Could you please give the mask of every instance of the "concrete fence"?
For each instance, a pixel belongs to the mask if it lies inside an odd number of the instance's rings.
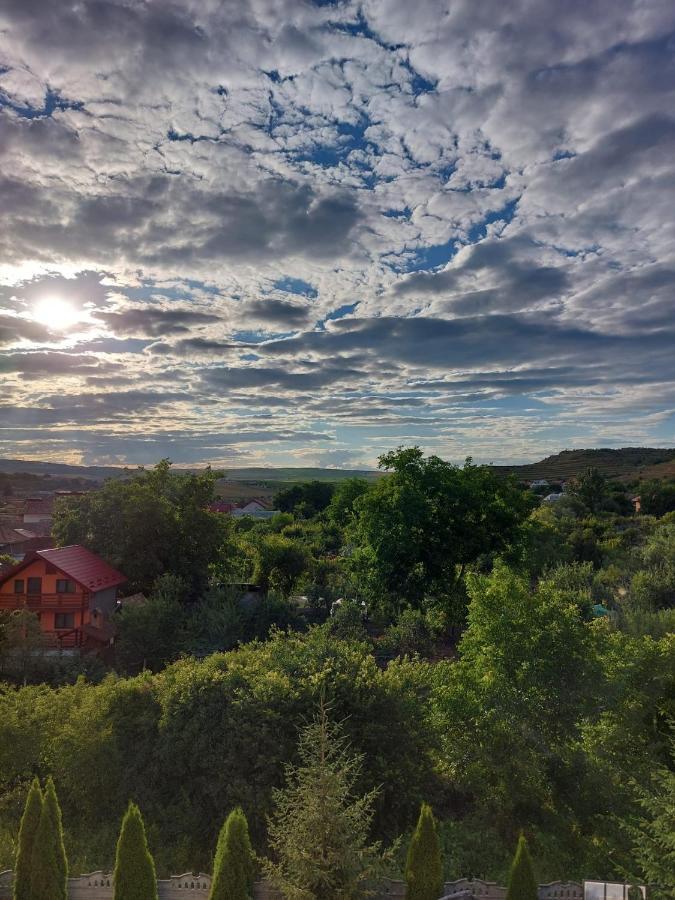
[[[160,900],[207,900],[211,882],[210,875],[188,873],[158,880],[158,892]],[[476,879],[460,879],[444,885],[444,898],[455,900],[505,900],[506,888],[495,883]],[[98,871],[69,879],[69,900],[112,900],[113,894],[112,875]],[[583,885],[571,882],[553,882],[538,886],[538,900],[583,900]],[[386,881],[376,900],[402,900],[405,896],[405,883],[401,881]],[[256,882],[254,893],[255,900],[282,900],[281,894],[265,882]],[[12,900],[12,871],[0,872],[0,900]]]

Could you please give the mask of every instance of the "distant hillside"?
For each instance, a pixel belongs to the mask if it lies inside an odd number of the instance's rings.
[[[595,466],[609,478],[665,478],[675,476],[675,448],[651,448],[636,447],[617,449],[588,449],[568,450],[531,464],[493,467],[496,471],[505,474],[512,473],[522,480],[542,479],[553,480],[565,480],[577,475],[589,466]],[[353,476],[376,480],[384,474],[376,470],[336,469],[331,468],[289,467],[277,468],[267,467],[234,468],[222,467],[227,475],[220,485],[230,485],[233,494],[251,495],[251,490],[238,490],[235,484],[271,489],[281,485],[310,480],[337,482]],[[0,459],[0,473],[32,473],[37,475],[66,478],[84,478],[98,481],[111,477],[118,477],[124,474],[124,468],[111,466],[83,466],[49,462],[11,459]],[[134,471],[136,466],[129,466],[129,471]],[[182,471],[197,471],[193,468]]]
[[[607,448],[595,449],[566,450],[535,463],[515,466],[494,466],[495,469],[505,474],[512,473],[522,480],[546,479],[552,481],[559,480],[566,480],[579,474],[589,467],[595,467],[609,478],[658,478],[671,477],[675,472],[675,449],[643,448],[631,448],[611,449]]]

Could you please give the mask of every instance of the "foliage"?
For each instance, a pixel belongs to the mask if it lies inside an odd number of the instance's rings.
[[[53,533],[58,545],[83,544],[127,575],[129,590],[149,592],[158,577],[168,572],[185,580],[190,596],[198,596],[207,583],[210,568],[223,552],[230,533],[229,517],[208,511],[208,504],[213,498],[218,473],[207,470],[198,474],[172,474],[169,460],[163,460],[150,471],[142,470],[128,477],[107,481],[101,490],[68,499],[55,507]]]
[[[329,721],[326,709],[322,704],[318,716],[300,733],[299,764],[285,766],[286,787],[274,791],[275,813],[269,824],[269,842],[276,859],[262,862],[266,875],[288,900],[321,900],[326,897],[357,898],[370,896],[392,853],[383,854],[378,843],[368,843],[377,789],[358,796],[354,796],[363,758],[352,753],[341,727]]]
[[[443,892],[443,867],[440,843],[436,823],[430,805],[422,804],[418,821],[409,846],[405,868],[406,892],[406,900],[436,900]]]
[[[31,900],[66,900],[68,869],[64,844],[60,809],[53,781],[51,777],[46,782],[39,823],[33,843],[31,872]]]
[[[32,878],[31,873],[33,850],[41,816],[43,801],[42,793],[38,779],[34,778],[27,796],[24,812],[21,820],[19,832],[17,854],[14,868],[13,895],[14,900],[32,900]]]
[[[149,672],[127,679],[111,676],[96,686],[82,681],[56,689],[41,685],[18,689],[0,688],[0,826],[16,831],[25,793],[35,772],[52,773],[60,786],[70,855],[83,872],[111,866],[117,825],[124,814],[128,797],[134,797],[150,823],[159,872],[207,868],[221,822],[222,810],[241,806],[248,818],[254,845],[262,850],[265,839],[265,815],[270,811],[272,789],[280,783],[284,764],[295,758],[298,727],[312,715],[323,692],[343,724],[355,752],[365,756],[358,790],[383,786],[375,802],[375,835],[388,841],[411,826],[422,796],[438,792],[432,756],[438,740],[430,726],[431,712],[426,703],[431,672],[425,664],[393,663],[385,670],[378,667],[367,645],[334,640],[319,626],[303,634],[273,632],[265,643],[251,643],[201,661],[187,658],[154,675]],[[17,803],[15,785],[23,786]]]
[[[326,626],[328,632],[331,636],[340,640],[351,641],[368,641],[368,636],[364,624],[364,612],[360,605],[352,601],[344,601],[335,606],[331,617]]]
[[[242,810],[238,808],[230,813],[220,832],[215,856],[212,881],[209,900],[248,900],[252,895],[255,873],[255,863],[249,835],[247,820]]]
[[[675,762],[675,739],[671,739],[671,765],[661,767],[653,774],[649,787],[641,789],[639,798],[642,812],[639,822],[629,830],[633,838],[636,860],[641,876],[650,886],[650,895],[660,900],[673,900],[675,896],[675,772],[671,766]]]
[[[36,613],[24,607],[10,611],[0,611],[0,673],[19,682],[27,683],[41,668],[44,661],[45,639],[40,627],[39,619]]]
[[[401,614],[395,624],[387,628],[379,644],[380,649],[391,654],[403,656],[413,654],[419,654],[423,656],[429,656],[433,648],[432,634],[426,617],[420,610],[407,608]]]
[[[123,820],[117,845],[115,866],[113,875],[114,885],[113,900],[157,900],[158,895],[154,862],[148,848],[144,823],[139,809],[134,803],[130,802]]]
[[[370,485],[366,479],[356,478],[349,478],[339,483],[336,487],[326,512],[329,520],[340,527],[345,528],[352,522],[355,511],[355,505],[357,500],[369,491]]]
[[[324,510],[330,503],[336,486],[330,482],[314,480],[307,482],[299,483],[283,489],[276,494],[274,500],[275,507],[283,512],[292,512],[302,518],[309,518]]]
[[[397,450],[380,457],[380,467],[391,471],[390,475],[380,480],[356,502],[357,518],[354,528],[354,538],[358,548],[356,559],[371,597],[386,605],[392,603],[420,606],[428,596],[448,601],[465,566],[483,554],[498,552],[514,539],[528,509],[527,498],[512,481],[498,478],[488,467],[473,466],[468,459],[463,468],[454,467],[435,456],[425,457],[418,447]]]
[[[638,489],[641,502],[641,507],[643,512],[650,515],[662,516],[670,512],[675,511],[675,478],[668,481],[659,481],[655,480],[646,482],[640,484]]]
[[[146,667],[156,671],[175,660],[186,645],[185,631],[187,620],[185,601],[188,589],[182,578],[166,574],[158,579],[152,593],[146,602],[132,605],[124,605],[116,618],[118,632],[116,642],[116,658],[121,670],[134,672]]]
[[[511,867],[507,889],[506,900],[537,900],[538,892],[531,857],[525,836],[520,834],[515,856]]]
[[[592,512],[596,512],[605,498],[608,491],[606,478],[597,467],[589,467],[572,483],[572,491],[588,508]]]
[[[270,589],[279,591],[283,595],[290,593],[299,577],[305,569],[307,564],[307,555],[302,546],[281,535],[271,534],[262,536],[256,543],[257,555],[253,577],[254,582],[265,591]]]

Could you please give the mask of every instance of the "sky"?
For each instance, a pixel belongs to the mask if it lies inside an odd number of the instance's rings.
[[[670,0],[369,0],[360,2],[280,0],[4,0],[0,7],[0,456],[90,464],[150,464],[167,455],[177,464],[373,467],[379,455],[399,445],[419,445],[452,461],[527,462],[569,447],[675,446],[675,4]]]

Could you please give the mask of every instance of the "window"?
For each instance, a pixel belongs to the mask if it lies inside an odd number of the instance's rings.
[[[56,584],[56,593],[75,593],[75,582],[71,580],[67,579],[57,579]]]
[[[66,629],[74,627],[74,613],[55,613],[55,629]]]
[[[14,594],[24,594],[25,583],[23,579],[16,579],[14,582]]]
[[[27,580],[27,595],[37,595],[41,594],[42,590],[42,581],[41,577],[29,577]]]

